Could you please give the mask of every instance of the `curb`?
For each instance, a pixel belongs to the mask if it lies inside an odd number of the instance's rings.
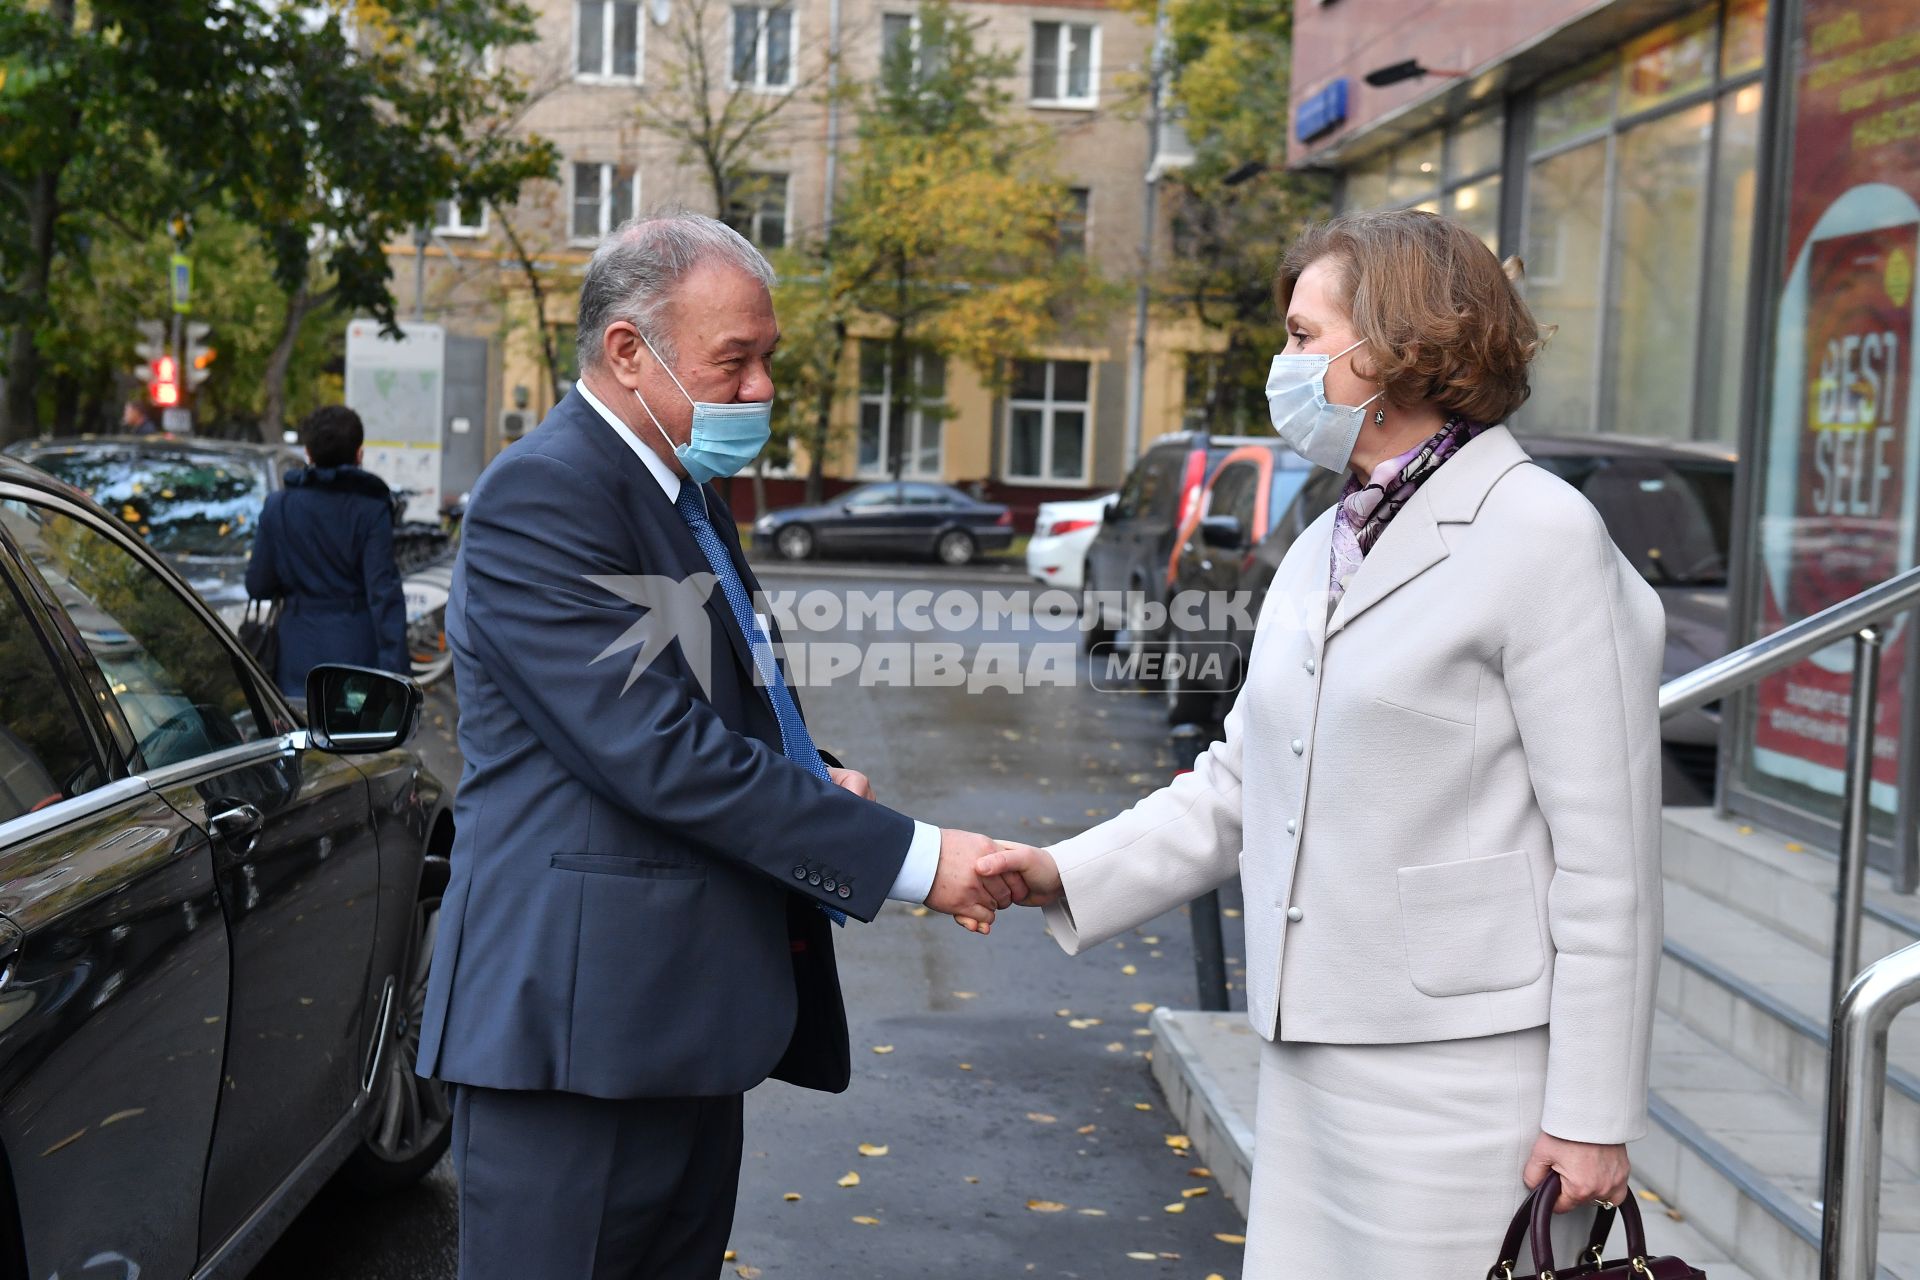
[[[1172,1115],[1191,1140],[1194,1153],[1211,1169],[1221,1190],[1244,1217],[1248,1210],[1254,1139],[1252,1128],[1233,1108],[1219,1083],[1200,1056],[1180,1021],[1184,1017],[1237,1016],[1232,1014],[1177,1013],[1163,1006],[1153,1011],[1149,1024],[1155,1038],[1151,1069],[1165,1096]]]

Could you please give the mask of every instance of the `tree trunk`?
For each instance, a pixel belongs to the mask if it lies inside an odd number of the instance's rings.
[[[517,230],[497,202],[493,207],[496,218],[506,235],[527,283],[534,307],[536,327],[540,338],[541,350],[553,404],[557,405],[562,397],[558,362],[551,329],[545,321],[545,291],[536,262],[527,251]]]
[[[304,282],[287,297],[282,331],[268,362],[264,376],[265,394],[263,411],[257,430],[259,438],[266,441],[277,441],[285,427],[286,382],[292,356],[304,319],[313,307],[313,299],[308,285]]]
[[[66,162],[62,158],[29,178],[27,219],[28,261],[17,291],[23,314],[10,331],[4,424],[0,424],[0,443],[34,437],[39,431],[38,395],[41,364],[36,342],[38,320],[46,301],[55,246],[55,227],[59,212],[58,186]],[[47,13],[62,32],[70,34],[75,27],[76,0],[50,0]],[[77,104],[71,115],[73,126],[78,127]]]
[[[835,319],[832,326],[833,340],[823,366],[829,374],[820,381],[813,432],[809,447],[809,462],[805,494],[806,504],[817,505],[824,500],[824,466],[831,442],[832,414],[836,398],[839,373],[844,357],[847,338],[847,327],[844,319]]]

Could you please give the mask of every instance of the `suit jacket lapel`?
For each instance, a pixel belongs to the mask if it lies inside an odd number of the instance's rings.
[[[1494,426],[1465,445],[1424,483],[1393,519],[1354,575],[1326,627],[1329,638],[1377,603],[1446,558],[1450,551],[1439,526],[1449,523],[1471,523],[1494,484],[1511,468],[1529,460],[1505,426]]]
[[[650,519],[663,530],[674,550],[680,577],[714,572],[691,530],[646,466],[593,408],[575,394],[577,424],[623,482],[629,498],[627,509]],[[704,602],[714,626],[728,639],[743,674],[772,713],[771,698],[758,679],[750,647],[718,582]],[[733,545],[732,530],[722,530],[715,522],[724,545]],[[675,566],[661,566],[661,570],[671,572]],[[721,505],[709,498],[710,507]],[[743,574],[743,583],[752,581]]]

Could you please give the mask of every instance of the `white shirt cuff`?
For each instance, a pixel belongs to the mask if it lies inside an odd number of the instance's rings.
[[[894,884],[888,895],[890,899],[919,905],[924,903],[931,891],[938,868],[941,838],[940,829],[924,822],[915,821],[913,838]]]

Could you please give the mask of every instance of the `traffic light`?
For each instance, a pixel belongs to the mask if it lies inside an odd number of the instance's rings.
[[[205,322],[190,322],[186,327],[186,386],[188,390],[197,390],[210,376],[212,366],[217,357],[217,350],[206,342],[212,327]]]
[[[175,407],[181,404],[181,391],[177,361],[170,355],[163,355],[152,361],[149,385],[153,404],[162,408]]]
[[[137,325],[141,336],[134,346],[138,363],[133,371],[142,382],[151,383],[153,376],[153,365],[167,350],[167,327],[163,321],[142,321]]]

